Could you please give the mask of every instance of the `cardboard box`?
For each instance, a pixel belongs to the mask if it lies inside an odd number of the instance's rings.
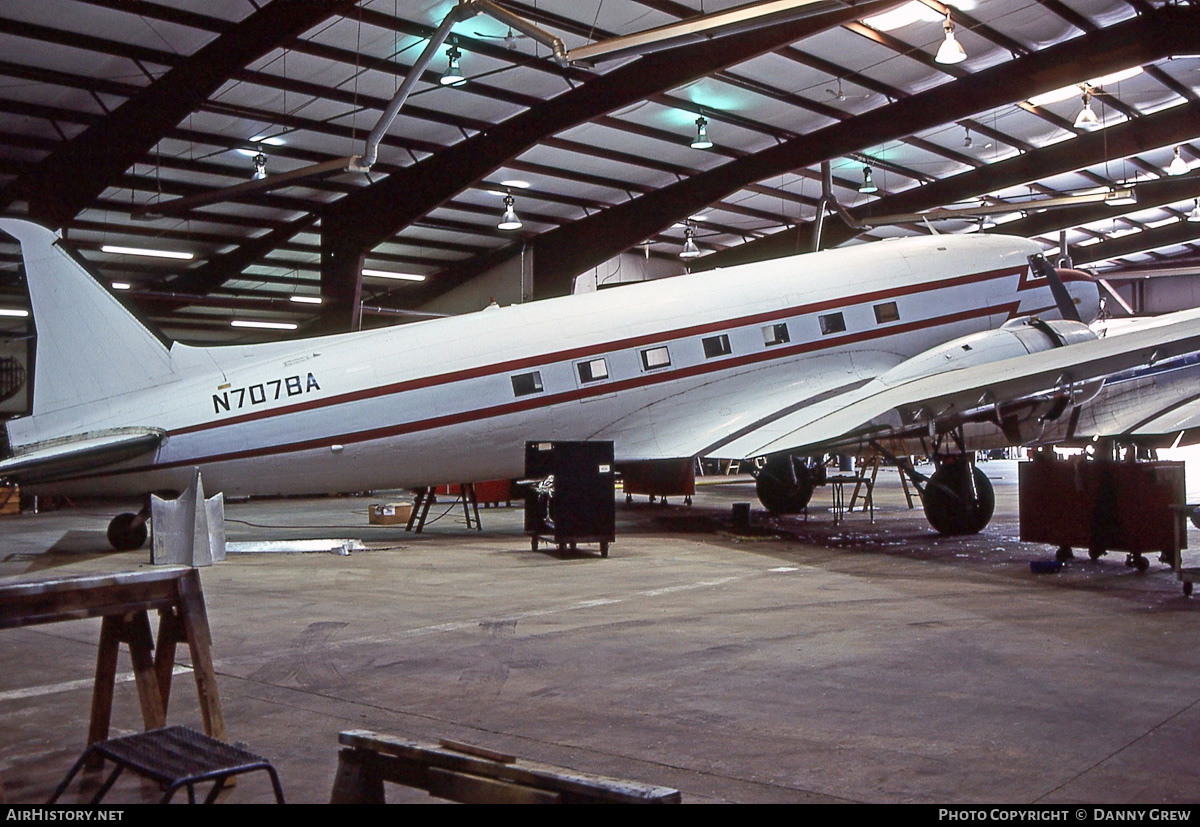
[[[412,505],[407,503],[382,503],[369,505],[369,524],[386,525],[407,524],[412,510]]]
[[[19,487],[15,485],[8,485],[4,486],[0,486],[0,515],[11,515],[20,514],[20,500]]]

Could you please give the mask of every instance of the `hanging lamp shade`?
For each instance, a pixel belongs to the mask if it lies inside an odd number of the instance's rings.
[[[943,24],[945,37],[935,57],[936,62],[942,64],[956,64],[965,61],[967,56],[962,46],[956,39],[954,35],[954,25],[951,20],[949,11]]]
[[[515,199],[510,195],[506,195],[504,199],[505,210],[500,221],[497,225],[497,229],[508,231],[514,231],[521,228],[523,224],[515,212]]]
[[[1091,94],[1085,93],[1082,98],[1083,106],[1082,110],[1078,114],[1074,122],[1074,128],[1086,131],[1095,131],[1101,128],[1101,123],[1099,118],[1091,105]]]

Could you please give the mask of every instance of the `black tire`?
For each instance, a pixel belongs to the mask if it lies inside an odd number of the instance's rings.
[[[127,551],[139,549],[145,544],[148,536],[148,530],[145,521],[139,521],[139,516],[134,513],[126,512],[115,517],[110,523],[107,530],[107,538],[111,546],[118,551]]]
[[[994,512],[995,500],[993,487],[983,471],[961,460],[943,463],[931,477],[925,487],[923,501],[925,514],[932,527],[942,535],[953,536],[978,533],[989,523]]]
[[[794,514],[802,512],[812,497],[814,486],[811,472],[807,466],[786,455],[775,455],[768,458],[766,463],[759,472],[756,479],[756,493],[761,503],[773,514]]]

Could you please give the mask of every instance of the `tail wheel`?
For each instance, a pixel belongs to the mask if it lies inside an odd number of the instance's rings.
[[[962,458],[951,461],[945,461],[929,479],[922,494],[925,514],[932,527],[943,535],[961,535],[978,533],[987,525],[993,515],[995,504],[994,490],[985,473]]]
[[[801,461],[787,455],[775,455],[768,458],[764,466],[759,470],[756,480],[756,493],[761,503],[773,514],[793,514],[801,512],[807,505],[811,498],[814,487],[813,475],[809,468]]]
[[[148,536],[148,531],[145,519],[138,514],[127,512],[116,516],[110,523],[107,530],[107,538],[111,546],[118,551],[136,550],[144,545]]]

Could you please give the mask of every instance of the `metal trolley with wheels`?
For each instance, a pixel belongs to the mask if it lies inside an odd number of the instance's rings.
[[[599,543],[600,557],[607,557],[610,543],[615,540],[615,521],[613,447],[610,441],[540,441],[526,443],[525,472],[526,479],[524,527],[531,540],[531,548],[537,552],[541,543],[555,545],[560,552],[576,551],[579,544]]]

